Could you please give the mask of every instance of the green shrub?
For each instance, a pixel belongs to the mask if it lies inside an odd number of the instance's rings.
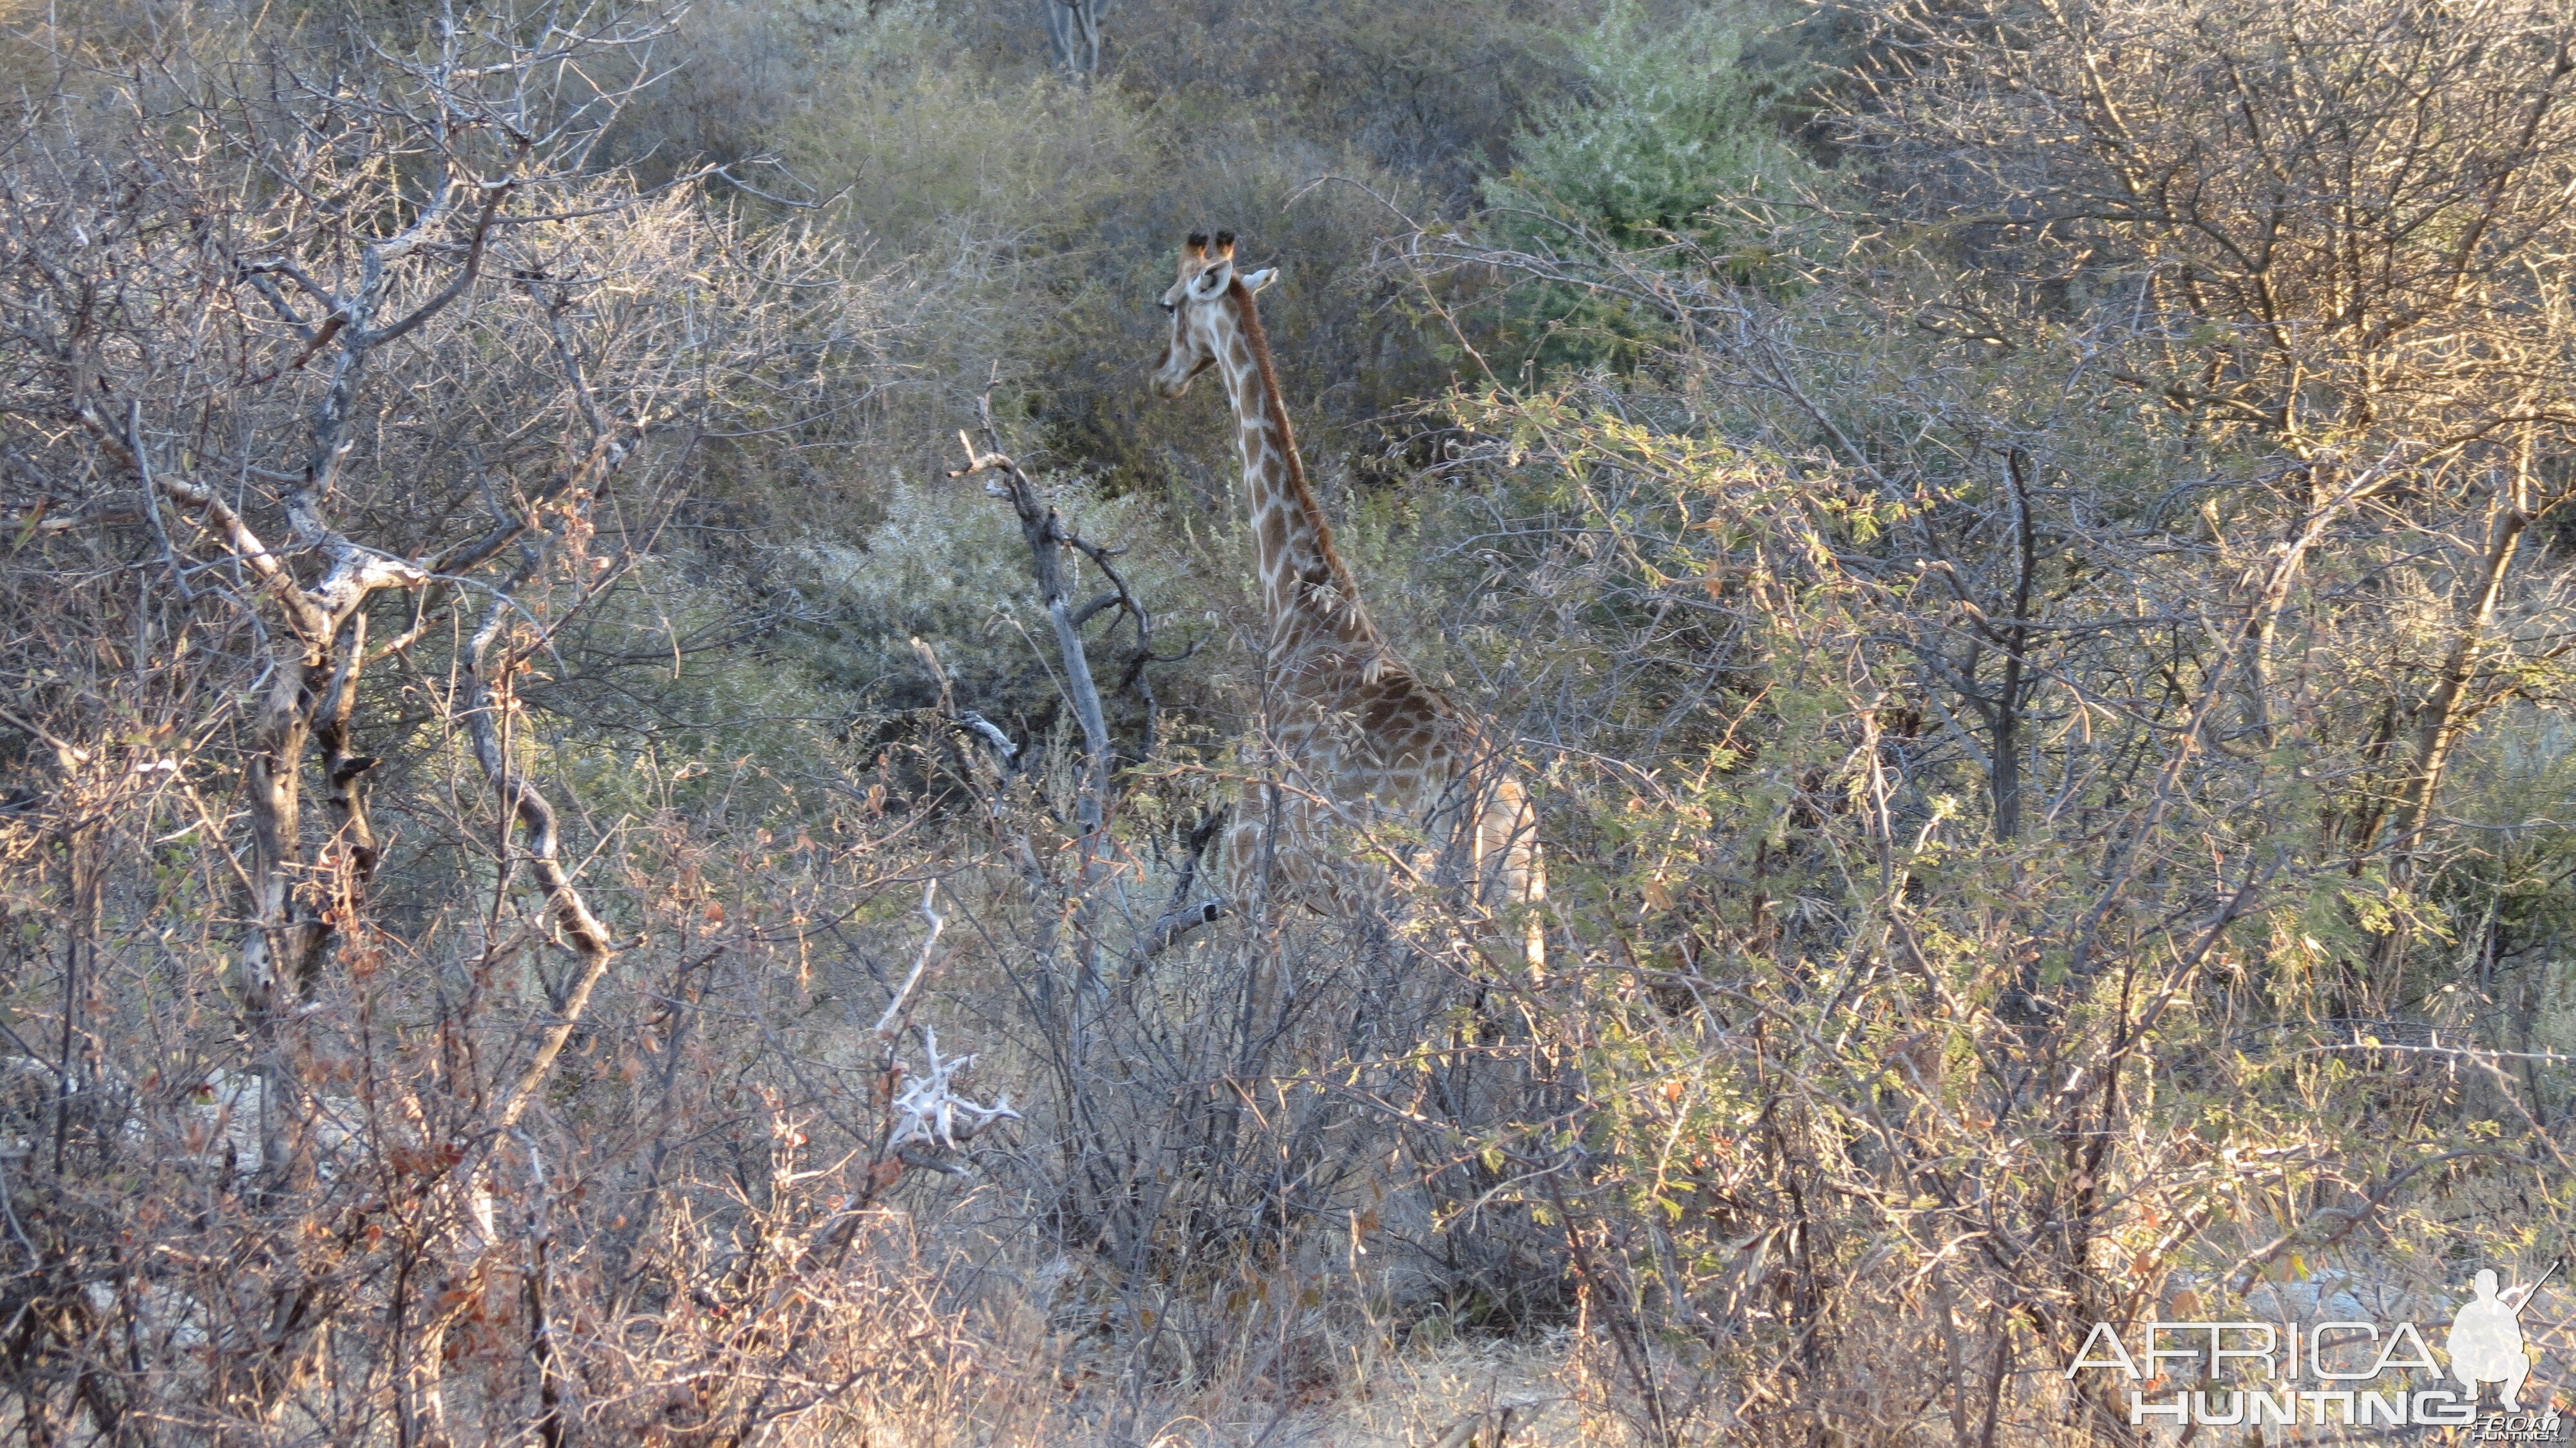
[[[889,495],[884,519],[853,544],[817,539],[788,554],[806,598],[795,635],[803,666],[864,709],[923,709],[940,703],[937,686],[915,649],[915,639],[933,649],[950,681],[954,706],[980,711],[1025,743],[1051,729],[1059,710],[1056,646],[1037,596],[1027,545],[1008,506],[984,496],[974,482],[941,480],[926,485],[900,480]],[[1104,498],[1087,482],[1065,486],[1057,500],[1074,531],[1109,548],[1153,536],[1153,513],[1143,497]],[[1148,543],[1120,559],[1120,571],[1148,608],[1164,608],[1187,592],[1174,575],[1172,557]],[[1094,669],[1106,688],[1114,683],[1135,635],[1105,613],[1088,627]],[[1064,563],[1076,597],[1093,597],[1109,587],[1094,565],[1070,553]]]
[[[1589,33],[1570,38],[1587,84],[1581,98],[1542,109],[1514,138],[1515,165],[1483,182],[1484,224],[1500,244],[1544,259],[1580,256],[1598,249],[1668,254],[1668,263],[1713,265],[1738,282],[1778,285],[1789,277],[1793,207],[1823,186],[1824,174],[1784,136],[1776,115],[1793,86],[1791,73],[1746,58],[1747,19],[1736,9],[1697,9],[1669,30],[1651,26],[1635,0],[1617,0]],[[1508,329],[1522,335],[1524,350],[1550,363],[1634,359],[1637,341],[1658,331],[1653,322],[1576,285],[1552,284],[1519,292],[1505,314]]]

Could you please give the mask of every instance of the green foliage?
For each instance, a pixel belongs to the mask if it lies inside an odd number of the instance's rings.
[[[1587,85],[1582,99],[1545,108],[1513,138],[1514,167],[1482,186],[1488,207],[1535,210],[1567,224],[1597,229],[1619,246],[1651,246],[1678,232],[1723,251],[1729,238],[1752,239],[1764,208],[1798,197],[1814,171],[1780,135],[1773,113],[1787,87],[1784,78],[1757,70],[1744,58],[1746,18],[1734,7],[1694,9],[1673,29],[1650,24],[1636,0],[1610,4],[1593,31],[1572,41]]]
[[[1757,22],[1739,6],[1692,7],[1676,25],[1655,24],[1635,0],[1611,4],[1590,32],[1569,38],[1586,82],[1581,97],[1542,108],[1514,137],[1511,168],[1482,182],[1483,221],[1497,242],[1536,258],[1559,259],[1598,245],[1633,253],[1672,253],[1664,264],[1711,268],[1739,283],[1781,286],[1799,274],[1791,214],[1825,185],[1825,175],[1781,132],[1781,113],[1796,77],[1748,58],[1746,38]],[[1566,280],[1516,297],[1505,324],[1542,363],[1633,362],[1647,343],[1664,335],[1658,320]]]
[[[1046,733],[1060,714],[1055,643],[1037,596],[1027,544],[1008,505],[986,496],[974,480],[939,480],[926,485],[901,480],[892,488],[883,520],[850,544],[816,541],[791,556],[805,598],[793,633],[803,667],[866,709],[918,709],[939,703],[939,691],[914,642],[929,645],[951,682],[954,707],[980,711],[1021,739]],[[1169,551],[1154,543],[1154,512],[1140,495],[1109,498],[1077,479],[1054,500],[1072,531],[1107,548],[1142,543],[1119,560],[1120,573],[1143,600],[1175,600],[1186,591]],[[1115,639],[1133,640],[1113,611],[1091,626],[1103,670],[1114,667]],[[1078,598],[1092,597],[1110,585],[1086,559],[1067,556],[1067,582]]]

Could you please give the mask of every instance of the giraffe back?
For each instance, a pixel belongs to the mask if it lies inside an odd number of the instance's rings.
[[[1319,667],[1309,658],[1274,667],[1281,703],[1270,729],[1276,784],[1248,792],[1220,864],[1230,892],[1252,888],[1264,878],[1290,901],[1341,915],[1388,909],[1394,889],[1427,887],[1497,924],[1518,917],[1509,940],[1490,930],[1486,935],[1543,973],[1545,877],[1537,841],[1535,809],[1501,740],[1381,647],[1366,668]]]

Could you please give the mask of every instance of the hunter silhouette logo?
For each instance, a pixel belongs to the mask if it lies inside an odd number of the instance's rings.
[[[2448,1386],[2413,1386],[2409,1375],[2446,1376],[2415,1323],[2347,1319],[2317,1322],[2205,1321],[2145,1323],[2134,1357],[2111,1323],[2095,1323],[2064,1375],[2070,1380],[2085,1369],[2115,1369],[2130,1379],[2129,1422],[2135,1427],[2160,1419],[2172,1425],[2294,1425],[2305,1407],[2310,1422],[2343,1426],[2476,1425],[2482,1384],[2499,1383],[2504,1410],[2482,1425],[2479,1442],[2564,1442],[2564,1421],[2555,1410],[2524,1415],[2520,1399],[2533,1364],[2522,1333],[2520,1314],[2564,1262],[2527,1285],[2500,1291],[2498,1273],[2488,1268],[2475,1274],[2472,1297],[2454,1315],[2447,1339],[2448,1377],[2467,1391]],[[2146,1395],[2167,1385],[2179,1389],[2161,1402]]]
[[[2561,1264],[2555,1264],[2535,1283],[2498,1294],[2496,1271],[2480,1269],[2474,1280],[2474,1297],[2456,1313],[2447,1341],[2452,1375],[2475,1395],[2483,1382],[2502,1382],[2502,1401],[2507,1410],[2520,1411],[2519,1394],[2531,1367],[2519,1323],[2520,1312]]]

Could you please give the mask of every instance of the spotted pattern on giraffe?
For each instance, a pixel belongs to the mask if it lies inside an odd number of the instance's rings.
[[[1235,419],[1263,606],[1265,679],[1284,703],[1271,732],[1279,775],[1263,804],[1248,796],[1219,847],[1219,889],[1239,895],[1259,877],[1266,852],[1273,888],[1294,903],[1341,914],[1383,907],[1394,873],[1424,873],[1461,887],[1452,893],[1494,919],[1518,913],[1518,934],[1506,943],[1537,977],[1544,972],[1544,873],[1533,805],[1498,732],[1421,680],[1375,629],[1305,474],[1254,300],[1276,271],[1237,274],[1232,233],[1188,238],[1176,280],[1161,300],[1171,320],[1170,338],[1152,379],[1156,392],[1175,399],[1204,371],[1219,372]]]

